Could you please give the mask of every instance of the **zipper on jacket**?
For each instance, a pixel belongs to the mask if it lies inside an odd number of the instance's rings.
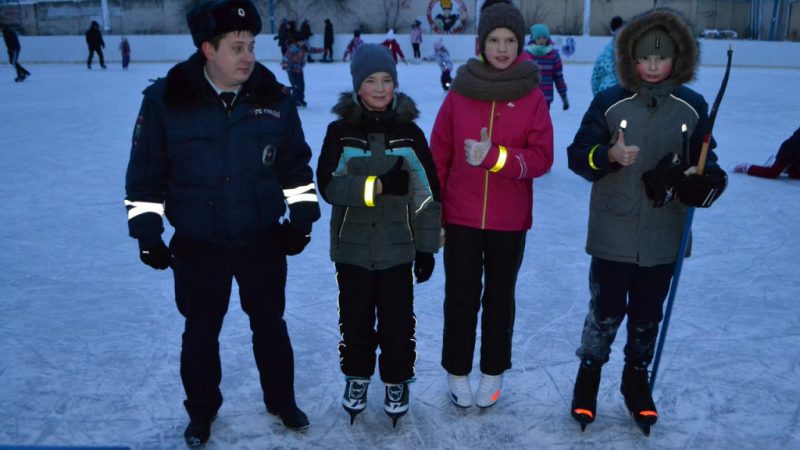
[[[341,240],[343,229],[345,225],[349,211],[350,208],[346,206],[340,226],[338,234],[338,240],[341,241]]]
[[[489,170],[485,170],[485,175],[484,194],[482,215],[481,222],[481,229],[486,229],[486,217],[488,201],[489,175]],[[492,135],[493,129],[493,123],[495,112],[496,101],[493,101],[490,116],[488,133],[490,140]]]

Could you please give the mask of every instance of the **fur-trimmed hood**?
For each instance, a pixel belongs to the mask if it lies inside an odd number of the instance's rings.
[[[700,55],[699,46],[692,29],[691,25],[682,14],[671,8],[661,7],[643,13],[635,17],[621,28],[617,33],[615,54],[616,58],[616,70],[620,85],[633,92],[637,92],[641,86],[642,80],[638,77],[635,66],[634,48],[637,41],[654,28],[661,28],[667,33],[675,45],[675,54],[671,78],[676,86],[695,80]]]
[[[362,119],[362,113],[366,112],[356,100],[353,91],[341,92],[338,101],[333,107],[331,112],[343,119],[346,122],[356,125],[360,124]],[[395,91],[394,96],[396,103],[393,110],[395,123],[413,122],[419,116],[419,112],[414,101],[406,94]]]
[[[190,107],[200,105],[213,92],[208,84],[203,72],[205,60],[202,54],[198,51],[187,60],[176,65],[168,72],[165,83],[164,94],[164,100],[167,106],[180,107]],[[250,103],[260,106],[273,104],[288,93],[285,87],[277,81],[275,75],[264,66],[256,61],[254,69],[250,77],[242,86],[241,95],[249,97]]]

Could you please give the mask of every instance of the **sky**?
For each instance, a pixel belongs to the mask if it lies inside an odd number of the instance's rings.
[[[220,339],[225,401],[212,428],[208,449],[319,448],[700,448],[800,448],[800,281],[798,277],[800,180],[767,180],[731,173],[738,162],[764,163],[800,124],[799,70],[734,67],[714,131],[721,166],[730,172],[728,189],[712,208],[695,211],[693,255],[684,264],[654,395],[661,417],[646,438],[627,414],[619,388],[625,331],[621,329],[601,383],[596,421],[583,434],[568,412],[579,360],[574,354],[588,305],[588,255],[584,252],[590,184],[567,169],[566,151],[591,100],[590,65],[568,64],[564,68],[571,108],[564,112],[557,98],[551,111],[555,132],[555,161],[551,172],[534,181],[534,228],[528,232],[525,256],[519,275],[512,359],[498,404],[488,410],[458,409],[447,399],[445,371],[440,366],[443,284],[441,253],[432,280],[415,288],[418,355],[409,411],[394,430],[382,407],[383,385],[374,375],[367,410],[351,425],[340,403],[345,381],[338,367],[337,289],[328,252],[329,206],[322,202],[322,219],[315,224],[312,242],[302,254],[289,258],[286,319],[295,351],[297,403],[310,417],[311,428],[301,433],[290,431],[265,412],[250,344],[250,332],[235,289]],[[152,79],[165,75],[171,64],[137,64],[135,60],[128,71],[113,63],[104,72],[77,64],[29,65],[32,77],[18,84],[9,65],[0,66],[0,250],[0,445],[128,446],[133,449],[181,449],[186,418],[178,365],[183,321],[174,304],[172,274],[151,269],[139,261],[136,241],[128,237],[123,187],[132,131],[143,91]],[[314,64],[306,67],[308,108],[299,112],[315,163],[338,92],[352,88],[347,64]],[[399,89],[415,99],[421,112],[418,123],[428,136],[443,96],[435,63],[399,65]],[[692,87],[712,102],[723,74],[722,67],[702,67]],[[288,79],[275,62],[265,63],[285,83]],[[471,378],[475,385],[479,373],[477,356]]]

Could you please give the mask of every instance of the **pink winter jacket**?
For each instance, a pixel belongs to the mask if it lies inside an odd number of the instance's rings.
[[[553,162],[553,129],[547,103],[540,89],[534,89],[524,97],[508,102],[485,101],[468,98],[451,90],[440,107],[431,135],[430,144],[440,183],[443,208],[442,218],[444,223],[500,231],[521,231],[531,228],[532,220],[533,179],[548,172]],[[465,138],[480,141],[480,129],[487,127],[492,145],[481,166],[472,166],[467,163],[464,148]]]

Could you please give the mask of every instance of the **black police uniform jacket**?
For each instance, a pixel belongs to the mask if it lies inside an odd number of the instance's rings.
[[[251,76],[243,85],[231,110],[227,110],[205,78],[203,56],[199,52],[170,70],[166,78],[159,79],[144,91],[144,97],[133,135],[132,149],[126,179],[126,204],[128,211],[130,236],[138,239],[155,240],[163,232],[162,217],[164,213],[177,233],[196,240],[224,245],[242,245],[279,221],[289,206],[291,224],[300,231],[310,232],[313,222],[320,217],[310,160],[311,152],[305,140],[294,102],[268,69],[257,62]]]

